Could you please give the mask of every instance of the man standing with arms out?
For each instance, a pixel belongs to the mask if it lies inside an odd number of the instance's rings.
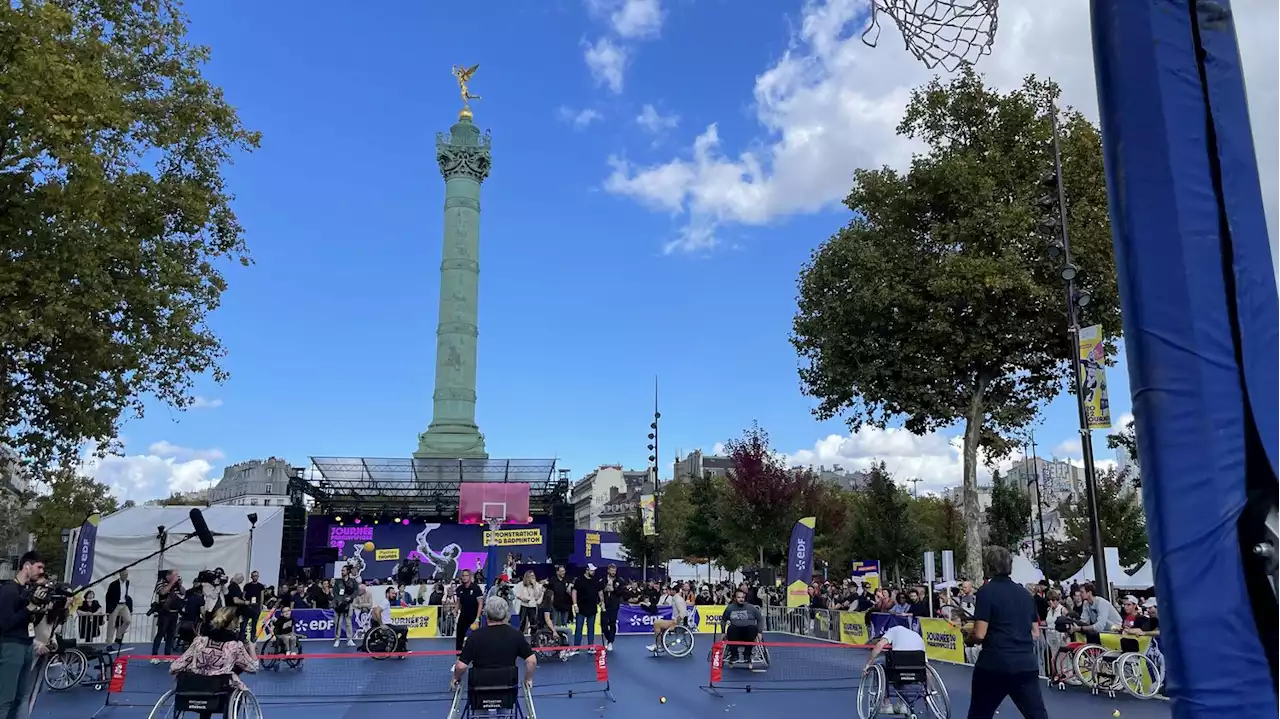
[[[456,601],[456,619],[455,650],[462,653],[467,634],[473,624],[478,621],[480,606],[480,602],[483,598],[483,593],[479,586],[473,583],[472,573],[468,570],[462,570],[460,574],[460,584],[455,591]]]
[[[336,581],[333,588],[333,604],[335,615],[335,637],[333,646],[338,648],[342,635],[343,629],[345,628],[348,647],[355,647],[352,617],[352,606],[358,590],[357,584],[350,575],[349,568],[343,565],[340,576]]]
[[[564,566],[558,565],[555,569],[555,575],[550,579],[548,586],[552,593],[552,600],[553,620],[557,627],[567,627],[571,620],[572,599],[571,592],[571,586],[565,578],[566,571]]]
[[[44,577],[44,562],[36,552],[30,550],[19,559],[19,570],[13,581],[0,584],[0,719],[17,719],[25,715],[34,678],[33,667],[35,658],[30,626],[33,612],[40,610],[40,598],[35,594],[42,592],[47,596],[48,587],[29,587]]]
[[[260,576],[258,571],[251,571],[250,580],[243,588],[243,596],[245,603],[242,609],[240,633],[251,643],[255,641],[258,624],[262,609],[262,597],[264,588],[259,580]]]
[[[105,604],[105,612],[108,619],[105,639],[108,644],[121,644],[131,623],[131,616],[133,609],[133,602],[130,592],[130,584],[128,570],[122,570],[116,579],[109,584],[106,591]]]
[[[589,563],[583,575],[576,579],[571,590],[572,609],[576,617],[575,622],[574,647],[580,647],[585,622],[587,633],[587,645],[593,645],[595,637],[595,626],[598,610],[603,601],[602,585],[595,576],[595,566]],[[589,653],[594,653],[596,649],[592,648]]]

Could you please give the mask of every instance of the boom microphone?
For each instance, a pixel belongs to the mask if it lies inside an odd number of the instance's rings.
[[[214,537],[204,519],[201,512],[197,507],[190,510],[189,516],[194,532],[198,538],[202,546],[206,548],[211,548],[214,544]]]

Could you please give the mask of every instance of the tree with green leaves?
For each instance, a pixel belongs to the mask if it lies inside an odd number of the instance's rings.
[[[646,562],[650,565],[655,565],[659,563],[658,554],[658,545],[656,535],[645,535],[643,531],[643,523],[638,509],[634,514],[623,518],[618,530],[619,542],[626,553],[629,562],[637,565]]]
[[[1134,467],[1130,472],[1132,480],[1137,486],[1141,486],[1140,471],[1135,471],[1138,466],[1138,450],[1135,419],[1130,418],[1122,428],[1117,432],[1112,433],[1107,436],[1107,446],[1112,449],[1122,450],[1128,455]]]
[[[822,420],[843,415],[853,430],[897,422],[913,433],[924,434],[960,425],[963,430],[963,504],[968,575],[979,578],[982,543],[977,482],[980,449],[989,460],[1007,455],[1015,432],[1033,420],[1042,405],[1066,388],[1073,345],[1067,332],[1064,285],[1040,235],[1044,173],[1052,169],[1050,106],[1060,92],[1054,83],[1028,77],[1019,89],[1002,94],[970,69],[949,80],[936,79],[913,93],[897,133],[924,146],[904,172],[889,168],[854,170],[854,184],[844,204],[852,211],[848,224],[815,251],[801,274],[792,341],[802,359],[800,377],[803,391],[819,401],[814,413]],[[1108,337],[1120,334],[1120,318],[1099,131],[1081,113],[1069,109],[1059,114],[1071,246],[1079,287],[1092,293],[1084,322],[1101,325]]]
[[[210,50],[191,43],[178,0],[145,2],[17,0],[0,6],[0,62],[0,229],[6,261],[0,264],[0,441],[33,462],[38,474],[57,464],[72,465],[86,441],[102,452],[114,450],[122,416],[141,413],[150,397],[178,409],[191,405],[193,380],[204,375],[223,381],[222,346],[206,321],[227,286],[221,269],[227,261],[250,262],[222,170],[235,156],[258,147],[259,135],[244,128],[221,91],[201,74]]]
[[[812,470],[801,468],[788,468],[780,455],[773,451],[766,432],[755,423],[739,438],[729,440],[726,445],[731,467],[728,473],[728,494],[722,525],[730,539],[742,546],[754,548],[754,557],[761,565],[777,563],[779,557],[784,557],[792,528],[800,516],[800,502],[816,480]]]
[[[939,555],[944,550],[952,550],[955,567],[964,567],[965,535],[962,511],[957,504],[944,497],[926,495],[911,500],[912,523],[919,529],[923,542],[922,551],[933,551]]]
[[[689,523],[689,518],[693,512],[691,488],[687,482],[663,482],[659,489],[659,494],[656,500],[657,506],[656,529],[658,533],[659,551],[663,560],[683,559],[687,555],[686,544],[686,534]]]
[[[923,549],[923,537],[913,521],[913,515],[910,509],[911,497],[905,488],[897,485],[883,462],[877,462],[870,468],[865,486],[858,494],[859,508],[850,533],[850,539],[855,551],[863,555],[854,558],[862,560],[879,560],[882,572],[893,571],[895,579],[904,572],[913,573],[920,565]]]
[[[726,498],[721,485],[709,472],[700,477],[693,477],[682,483],[688,485],[689,511],[686,515],[682,550],[686,556],[722,563],[727,553],[727,543],[721,524],[722,514],[725,510]]]
[[[62,539],[62,531],[80,526],[88,516],[96,512],[106,514],[116,511],[118,504],[116,498],[105,484],[80,473],[74,468],[58,468],[50,474],[46,483],[48,491],[37,496],[30,520],[30,531],[34,536],[36,548],[45,559],[48,570],[57,575],[62,575],[66,554],[66,547]]]
[[[1137,485],[1129,475],[1109,468],[1098,472],[1096,498],[1099,525],[1101,529],[1104,547],[1117,547],[1122,566],[1131,571],[1148,559],[1148,538],[1142,501]],[[1066,552],[1086,558],[1092,555],[1087,502],[1081,497],[1073,501],[1064,502],[1060,510],[1067,536]]]
[[[1017,553],[1023,540],[1028,536],[1031,517],[1031,502],[1027,492],[1019,488],[1015,482],[1004,476],[997,470],[993,471],[991,504],[986,511],[989,545],[1004,547],[1012,552]]]

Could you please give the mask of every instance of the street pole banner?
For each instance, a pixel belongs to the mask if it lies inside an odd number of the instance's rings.
[[[1081,388],[1088,428],[1092,430],[1108,429],[1112,426],[1106,376],[1105,346],[1103,340],[1102,329],[1100,324],[1078,329],[1079,353],[1081,368]]]
[[[76,540],[71,581],[73,586],[82,587],[89,584],[92,580],[96,546],[97,530],[102,518],[101,513],[94,513],[87,518],[81,527]]]
[[[813,544],[815,535],[816,517],[805,517],[796,522],[791,535],[786,582],[787,582],[787,607],[807,606],[809,604],[808,587],[813,578]]]

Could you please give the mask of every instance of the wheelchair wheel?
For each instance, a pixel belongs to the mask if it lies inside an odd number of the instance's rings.
[[[53,691],[64,691],[79,684],[87,671],[88,659],[78,648],[70,648],[52,657],[43,670],[43,681],[48,688]]]
[[[285,659],[285,663],[291,668],[297,668],[301,667],[303,659],[302,655],[303,653],[301,641],[295,641],[294,655]]]
[[[762,664],[767,667],[770,663],[770,659],[768,649],[762,642],[758,641],[751,649],[750,661],[754,664]]]
[[[1098,676],[1099,662],[1108,651],[1102,646],[1095,644],[1085,644],[1077,649],[1072,658],[1072,663],[1074,667],[1074,673],[1082,685],[1090,689],[1096,689],[1098,685]]]
[[[1055,655],[1053,661],[1053,669],[1054,673],[1053,680],[1060,684],[1066,684],[1077,686],[1082,684],[1076,672],[1074,653],[1065,649],[1060,649]]]
[[[237,690],[232,693],[228,706],[227,719],[262,719],[262,713],[261,708],[255,696],[251,692],[243,690]]]
[[[857,697],[857,712],[859,719],[875,719],[878,715],[887,690],[886,676],[882,665],[877,663],[868,668],[863,673],[859,685]]]
[[[269,637],[262,642],[258,652],[260,667],[266,670],[272,670],[276,668],[279,661],[276,657],[283,653],[273,638]]]
[[[1164,677],[1160,669],[1153,660],[1143,654],[1137,653],[1127,653],[1118,660],[1116,667],[1116,672],[1122,685],[1127,692],[1138,699],[1148,699],[1154,696],[1159,692]]]
[[[153,707],[149,715],[149,719],[176,719],[177,715],[175,694],[175,690],[170,690],[163,694]]]
[[[364,642],[364,650],[376,660],[387,659],[386,655],[395,651],[398,638],[393,630],[385,626],[379,626],[369,630],[366,634]]]
[[[935,719],[950,719],[951,713],[951,706],[948,691],[940,675],[934,666],[930,664],[926,666],[925,701],[929,707]]]
[[[662,642],[662,647],[668,655],[674,658],[682,658],[689,655],[694,650],[694,635],[686,626],[678,625],[663,633]]]

